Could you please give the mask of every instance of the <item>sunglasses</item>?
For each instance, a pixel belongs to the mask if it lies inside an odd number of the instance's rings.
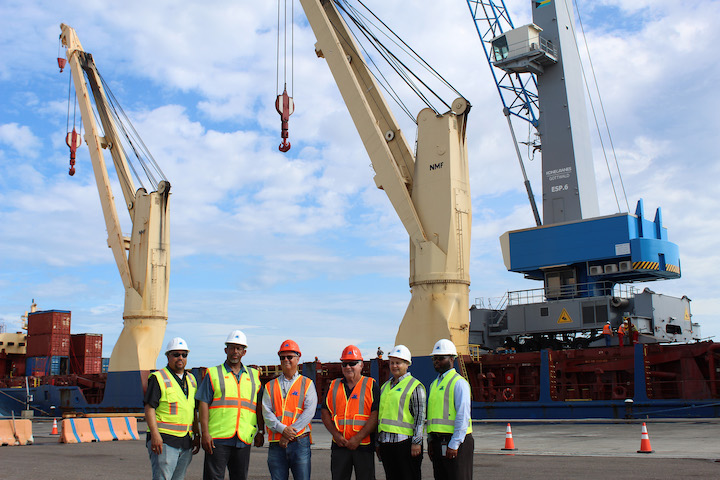
[[[356,366],[359,362],[360,361],[350,361],[348,362],[342,362],[342,367],[348,367],[348,366],[352,367]]]
[[[295,355],[282,355],[278,357],[281,359],[279,360],[293,360],[291,359],[298,357]]]
[[[171,354],[174,358],[178,358],[182,356],[184,358],[185,358],[189,355],[188,354],[187,352],[175,352]]]

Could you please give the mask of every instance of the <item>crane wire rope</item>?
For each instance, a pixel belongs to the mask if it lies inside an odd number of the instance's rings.
[[[280,57],[281,33],[281,17],[283,20],[282,28],[283,34],[283,58],[282,63],[283,67],[282,80],[283,85],[287,88],[287,82],[288,68],[287,63],[288,51],[288,17],[287,13],[288,7],[288,0],[278,0],[278,12],[276,62],[276,95],[281,94],[280,79],[280,66],[281,62]],[[293,97],[294,81],[294,1],[290,0],[290,92],[290,96]],[[282,2],[284,2],[284,9],[281,9]]]
[[[609,139],[620,183],[628,212],[629,212],[629,206],[625,189],[617,158],[604,109],[602,100],[589,49],[587,45],[587,41],[577,2],[573,0],[581,28],[582,35],[591,70],[592,77],[600,104],[602,116]],[[586,91],[590,100],[590,105],[601,146],[613,192],[619,213],[621,209],[615,184],[600,128],[594,104],[588,83],[588,78],[585,72],[585,68],[581,60],[581,67]],[[578,40],[572,20],[570,23],[574,40],[577,48]],[[565,5],[568,17],[572,19],[571,13],[567,1]]]
[[[463,96],[448,82],[411,47],[404,41],[386,24],[378,17],[360,0],[358,1],[386,30],[392,34],[392,37],[383,32],[383,34],[398,47],[404,51],[421,66],[433,76],[459,96]],[[440,101],[444,103],[447,108],[451,107],[431,90],[430,90]],[[397,39],[401,44],[394,40],[393,37]],[[391,55],[393,54],[388,49],[388,53]],[[384,48],[385,48],[383,44],[379,43]],[[408,52],[412,52],[411,56]],[[413,72],[408,69],[411,74]],[[406,68],[404,64],[400,63]],[[418,80],[422,82],[417,76]]]
[[[116,124],[122,133],[140,164],[148,179],[152,185],[153,189],[157,189],[159,182],[155,175],[160,176],[160,181],[167,181],[167,178],[157,163],[122,107],[112,92],[107,83],[97,70],[96,72],[102,83],[103,88],[105,91],[109,109],[115,120]],[[144,189],[142,179],[138,174],[132,162],[128,162],[136,178]]]
[[[362,1],[358,1],[393,37],[382,31],[378,26],[374,24],[357,9],[348,4],[346,0],[334,0],[335,4],[341,9],[367,40],[371,43],[378,53],[390,66],[413,92],[430,108],[439,114],[438,110],[423,92],[415,81],[419,82],[423,87],[450,110],[451,106],[390,50],[371,30],[368,24],[372,25],[406,54],[430,73],[444,85],[460,96],[462,95],[405,42],[389,27],[372,12]],[[373,74],[380,84],[411,118],[415,122],[407,107],[400,101],[396,92],[390,87],[389,82],[385,85],[374,72]],[[387,82],[387,80],[369,55],[367,56],[378,71],[380,76]],[[366,53],[366,49],[362,47]]]
[[[365,58],[371,63],[366,65],[368,65],[368,69],[380,86],[407,116],[415,124],[416,120],[409,109],[401,99],[399,95],[392,86],[363,45],[359,42],[361,48],[365,53]],[[336,32],[350,48],[354,48],[350,40],[344,37],[341,30],[335,25],[333,25]],[[343,6],[336,3],[339,9],[347,13]],[[376,73],[369,68],[370,64],[375,67]],[[353,52],[356,56],[361,57],[360,53],[356,51]],[[366,89],[372,86],[365,84],[364,86]],[[356,39],[358,38],[353,34]]]

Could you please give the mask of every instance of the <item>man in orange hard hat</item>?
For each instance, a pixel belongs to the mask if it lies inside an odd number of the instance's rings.
[[[317,394],[312,380],[299,374],[298,365],[301,354],[298,344],[292,340],[284,340],[278,352],[283,373],[267,383],[263,391],[262,406],[264,420],[268,431],[269,446],[267,461],[272,480],[287,480],[291,470],[294,480],[310,480],[311,468],[311,453],[310,446],[311,421],[317,408]]]
[[[331,480],[350,480],[354,469],[356,480],[375,480],[373,437],[378,423],[378,413],[380,393],[378,385],[373,379],[362,375],[363,361],[361,353],[355,345],[349,345],[343,351],[341,357],[343,377],[333,380],[322,405],[321,416],[324,425],[331,434],[333,439],[331,449]]]

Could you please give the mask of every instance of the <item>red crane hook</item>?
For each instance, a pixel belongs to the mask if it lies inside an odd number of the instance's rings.
[[[66,137],[66,143],[70,149],[70,164],[69,175],[73,176],[75,172],[74,164],[75,166],[75,157],[77,148],[81,145],[82,140],[78,132],[73,128],[72,132],[69,132]]]
[[[294,111],[294,102],[292,97],[288,96],[286,86],[283,93],[284,94],[278,96],[275,103],[276,109],[281,117],[281,132],[282,142],[279,146],[279,150],[282,152],[288,152],[292,145],[287,140],[289,135],[288,130],[288,125],[289,117]]]

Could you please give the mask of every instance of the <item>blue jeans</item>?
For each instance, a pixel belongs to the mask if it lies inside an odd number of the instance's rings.
[[[310,480],[311,468],[311,460],[310,437],[305,436],[288,444],[287,448],[282,448],[278,442],[271,442],[268,451],[268,457],[267,462],[272,480],[288,480],[289,476],[289,471],[292,471],[294,480]]]
[[[152,475],[152,480],[184,480],[186,471],[192,459],[192,449],[182,449],[176,448],[163,444],[162,449],[162,453],[158,455],[151,450],[151,443],[149,438],[146,443],[151,463]]]

